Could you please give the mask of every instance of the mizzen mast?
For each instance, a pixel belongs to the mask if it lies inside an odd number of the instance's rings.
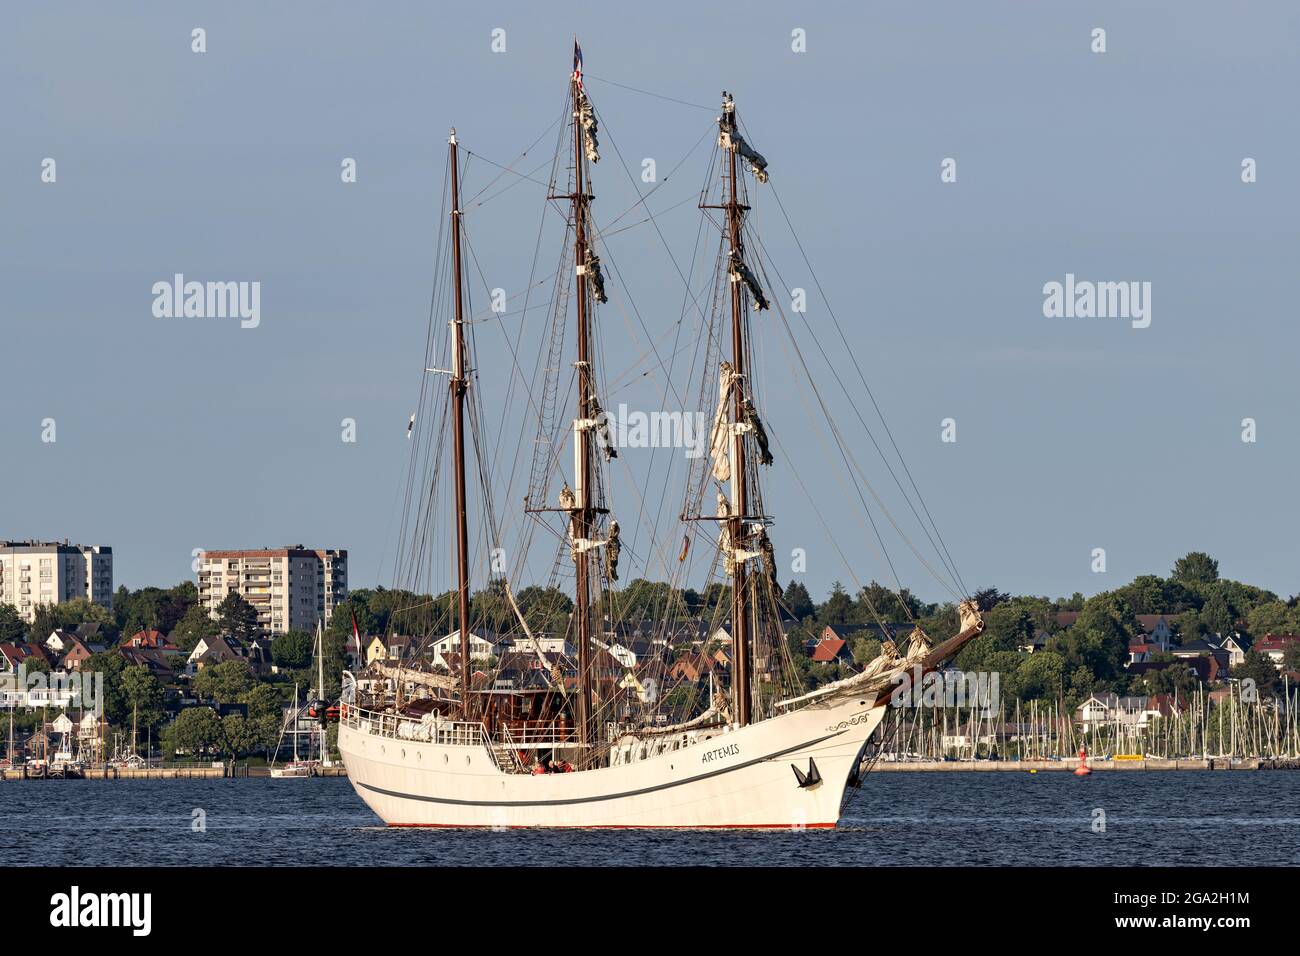
[[[454,298],[454,317],[451,323],[452,341],[452,371],[450,386],[453,432],[455,497],[454,503],[457,541],[457,612],[459,628],[461,714],[466,718],[470,717],[469,656],[469,591],[468,542],[465,467],[464,405],[468,384],[463,318],[462,244],[457,138],[453,127],[449,137]]]
[[[731,297],[732,362],[736,377],[733,408],[732,449],[733,456],[731,525],[729,539],[733,548],[743,548],[748,502],[746,479],[746,460],[743,431],[735,426],[744,421],[745,369],[745,311],[744,294],[737,275],[731,271]],[[733,635],[735,720],[741,727],[752,721],[752,658],[747,593],[747,570],[744,560],[734,560],[732,570],[732,613]],[[744,210],[739,201],[737,186],[737,153],[730,148],[727,152],[728,166],[728,193],[726,202],[727,234],[731,261],[743,260],[742,219]],[[734,102],[725,94],[721,123],[724,130],[734,134],[736,127]]]

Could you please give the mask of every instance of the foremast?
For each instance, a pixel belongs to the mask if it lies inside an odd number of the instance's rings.
[[[757,472],[749,468],[751,456],[746,437],[753,436],[759,440],[761,463],[771,464],[765,435],[754,408],[747,364],[749,336],[748,322],[749,300],[761,311],[769,306],[753,273],[745,263],[744,218],[750,207],[742,201],[738,163],[744,157],[759,182],[766,181],[766,161],[745,143],[739,132],[733,98],[724,91],[719,126],[719,143],[726,155],[724,200],[720,207],[724,212],[728,259],[726,270],[730,286],[731,336],[731,361],[722,365],[720,422],[725,428],[724,447],[715,449],[731,460],[715,477],[729,483],[730,501],[720,497],[718,519],[723,533],[720,537],[731,582],[731,611],[733,662],[732,690],[734,723],[742,727],[753,721],[754,632],[758,626],[756,585],[758,576],[749,572],[748,562],[758,557],[770,561],[771,549],[766,533],[766,516],[750,513],[752,505],[762,500],[757,491]]]
[[[457,540],[456,563],[457,568],[456,597],[460,652],[460,711],[463,719],[470,719],[469,612],[469,589],[468,542],[465,461],[464,409],[468,381],[464,335],[461,219],[457,139],[454,127],[448,139],[450,159],[452,250],[454,288],[454,316],[451,323],[452,359],[450,390],[452,418],[455,496],[454,513]]]

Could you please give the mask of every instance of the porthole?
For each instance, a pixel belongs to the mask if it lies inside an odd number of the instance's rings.
[[[466,755],[465,761],[467,766],[471,765],[471,759],[470,755]]]
[[[401,749],[401,755],[403,759],[405,759],[407,755],[405,749]]]
[[[445,764],[449,762],[449,756],[445,753],[443,754],[444,764]]]

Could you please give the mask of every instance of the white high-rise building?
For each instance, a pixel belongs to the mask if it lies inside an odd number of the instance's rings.
[[[204,551],[199,558],[198,582],[199,602],[214,618],[220,605],[230,593],[237,592],[257,610],[259,626],[266,634],[281,634],[293,630],[313,632],[319,619],[328,623],[335,607],[347,597],[347,550],[313,550],[297,545],[279,549]]]
[[[78,598],[85,598],[108,609],[113,607],[112,547],[75,545],[65,542],[22,541],[0,541],[0,602],[14,605],[25,622],[33,622],[37,606],[57,604]]]

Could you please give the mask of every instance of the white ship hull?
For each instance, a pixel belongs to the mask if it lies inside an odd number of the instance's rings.
[[[883,718],[888,697],[861,694],[811,703],[805,708],[738,729],[702,732],[693,743],[648,758],[589,771],[535,775],[502,772],[489,748],[481,742],[452,743],[416,740],[379,732],[377,724],[354,713],[340,723],[338,743],[349,778],[358,794],[387,825],[416,827],[735,828],[829,828],[838,822],[843,794],[867,739]],[[802,788],[792,766],[807,775],[812,760],[822,781]]]

